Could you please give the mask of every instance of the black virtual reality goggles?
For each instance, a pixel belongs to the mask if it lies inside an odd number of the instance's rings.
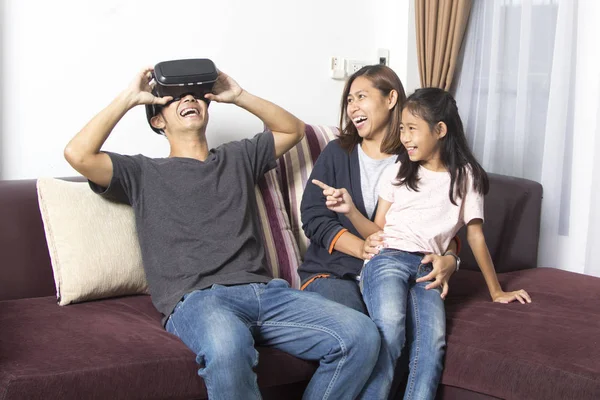
[[[196,98],[205,101],[208,105],[211,101],[204,98],[204,95],[211,92],[214,84],[218,77],[218,73],[214,63],[208,59],[185,59],[181,60],[174,60],[161,62],[155,65],[154,70],[153,77],[156,83],[151,93],[157,97],[172,96],[174,101],[190,94]],[[163,106],[150,104],[146,106],[146,114],[148,122],[153,130],[159,134],[163,134],[160,130],[153,127],[150,122],[151,118],[158,114]]]

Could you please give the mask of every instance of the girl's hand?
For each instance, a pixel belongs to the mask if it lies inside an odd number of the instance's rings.
[[[517,290],[519,291],[507,292],[502,291],[492,296],[494,302],[505,303],[509,303],[518,300],[521,304],[532,303],[531,298],[528,293],[524,290]]]
[[[329,210],[342,214],[348,214],[354,210],[355,206],[351,197],[347,190],[343,188],[337,189],[329,186],[319,180],[313,179],[312,183],[318,186],[323,190],[323,194],[326,198],[326,205]]]
[[[129,102],[131,107],[138,105],[155,104],[163,105],[172,99],[171,95],[160,98],[153,95],[152,92],[155,82],[151,84],[153,67],[146,67],[139,72],[135,77],[127,88],[124,93]]]
[[[243,90],[234,79],[229,76],[222,71],[218,71],[218,76],[211,93],[206,94],[204,97],[212,101],[224,103],[235,103],[239,96],[242,94]]]
[[[451,276],[456,270],[456,260],[452,255],[442,256],[435,254],[427,254],[421,261],[422,264],[432,263],[433,269],[429,274],[416,280],[417,283],[421,282],[434,281],[425,287],[426,291],[432,289],[439,287],[442,288],[441,298],[443,299],[447,296],[449,289],[449,284],[448,282]]]
[[[365,239],[363,246],[362,258],[365,260],[369,260],[379,253],[381,249],[385,247],[384,239],[383,235],[383,231],[379,231],[372,234]]]

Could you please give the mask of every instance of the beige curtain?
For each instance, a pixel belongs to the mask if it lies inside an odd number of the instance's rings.
[[[416,36],[421,87],[437,87],[449,90],[451,85],[459,53],[472,4],[472,0],[415,0]]]

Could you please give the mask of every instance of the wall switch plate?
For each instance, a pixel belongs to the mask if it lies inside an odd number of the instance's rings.
[[[378,64],[382,65],[389,66],[389,50],[387,49],[378,49],[377,55],[378,53],[377,61],[378,59]]]
[[[332,56],[330,60],[330,75],[332,79],[344,79],[346,76],[346,61],[344,58]]]

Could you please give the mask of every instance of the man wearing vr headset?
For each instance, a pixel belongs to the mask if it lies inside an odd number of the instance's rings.
[[[291,289],[285,280],[271,278],[267,270],[259,226],[254,187],[262,175],[275,166],[275,160],[301,140],[304,132],[304,123],[283,109],[242,89],[232,78],[219,71],[213,90],[202,98],[186,95],[175,101],[171,96],[157,97],[152,94],[152,68],[146,68],[139,73],[128,87],[82,129],[65,148],[65,158],[76,170],[89,179],[91,188],[97,193],[133,205],[145,270],[154,306],[164,315],[165,329],[178,336],[197,356],[198,374],[204,378],[210,399],[258,399],[260,395],[253,368],[258,364],[258,354],[253,345],[272,346],[303,359],[319,361],[319,365],[303,396],[308,399],[351,399],[357,396],[368,378],[376,361],[380,338],[375,326],[367,316],[315,294]],[[164,133],[170,144],[169,158],[153,159],[141,155],[125,156],[100,150],[116,124],[129,110],[138,105],[152,105],[148,120],[154,130]],[[234,104],[252,113],[263,121],[268,129],[252,138],[229,143],[209,150],[205,135],[208,118],[208,100]]]

